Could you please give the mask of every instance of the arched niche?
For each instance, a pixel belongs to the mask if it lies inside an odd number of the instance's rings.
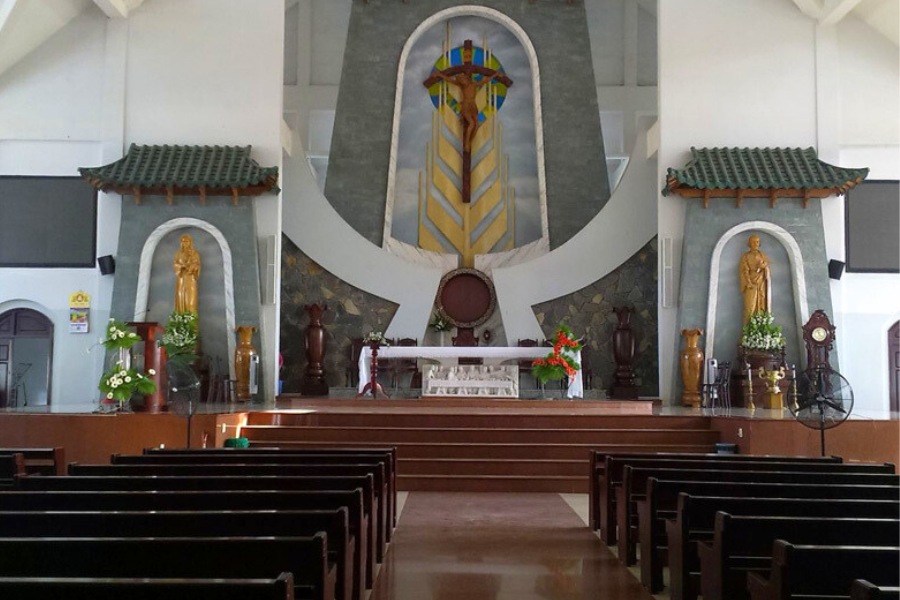
[[[5,303],[0,308],[0,407],[42,406],[51,404],[54,338],[55,327],[52,319],[39,309],[26,306],[12,309],[13,303]]]
[[[214,326],[214,320],[224,318],[225,328],[224,335],[227,354],[224,359],[229,368],[230,378],[235,379],[233,360],[235,345],[234,331],[235,325],[234,290],[232,254],[229,244],[220,230],[208,222],[193,218],[179,218],[167,221],[158,227],[148,236],[141,253],[134,316],[135,321],[155,320],[164,323],[171,311],[171,303],[167,307],[162,303],[167,287],[165,280],[171,280],[171,293],[167,298],[174,298],[174,276],[171,262],[175,251],[173,246],[167,256],[162,251],[156,252],[161,244],[165,248],[183,232],[192,233],[203,232],[203,237],[195,237],[195,242],[199,240],[209,248],[218,247],[218,253],[200,250],[204,268],[220,266],[218,276],[208,277],[209,273],[201,273],[200,293],[203,298],[205,274],[210,286],[218,286],[217,279],[221,278],[222,301],[220,310],[213,309],[208,316],[212,319],[204,323],[205,308],[201,307],[201,331],[206,335]],[[154,287],[154,298],[160,298],[156,307],[150,307],[151,287]],[[154,271],[161,276],[154,283]],[[214,295],[208,289],[206,297]]]
[[[791,334],[792,340],[788,340],[788,350],[795,348],[796,364],[802,364],[804,358],[798,349],[803,348],[802,325],[809,319],[805,272],[802,253],[796,240],[786,229],[767,221],[748,221],[731,228],[718,240],[713,251],[710,266],[709,302],[707,312],[705,353],[707,357],[733,358],[734,346],[739,338],[731,330],[720,333],[716,325],[728,318],[729,328],[734,328],[735,318],[739,330],[742,311],[742,301],[737,280],[738,258],[730,265],[727,261],[733,261],[732,253],[738,257],[746,251],[746,240],[752,232],[761,236],[762,250],[774,261],[773,286],[773,310],[783,326],[786,336]],[[720,348],[717,356],[717,341],[735,338],[732,348]],[[778,295],[786,297],[789,288],[792,306],[779,305]],[[727,275],[722,278],[723,271]]]

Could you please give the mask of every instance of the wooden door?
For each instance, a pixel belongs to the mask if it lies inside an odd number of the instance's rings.
[[[900,320],[889,329],[888,336],[889,367],[890,379],[890,410],[894,412],[900,412]]]

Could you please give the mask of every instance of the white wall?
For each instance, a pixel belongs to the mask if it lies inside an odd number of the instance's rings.
[[[662,188],[667,167],[681,167],[689,157],[690,146],[816,146],[816,103],[814,25],[792,2],[781,0],[680,0],[680,2],[659,2],[660,139],[658,188]],[[674,396],[677,307],[660,308],[660,344],[661,394],[665,398]],[[686,199],[660,196],[658,210],[659,236],[673,238],[675,290],[680,273]]]
[[[76,175],[76,167],[103,164],[119,158],[128,143],[252,144],[254,157],[264,166],[281,165],[280,129],[282,106],[284,0],[149,0],[125,20],[109,21],[93,3],[59,32],[0,77],[0,175]],[[57,404],[88,402],[97,399],[96,384],[102,371],[102,351],[88,357],[84,348],[98,340],[97,332],[108,317],[113,277],[101,277],[96,269],[0,269],[0,310],[28,301],[53,319],[56,331],[52,403]],[[98,255],[116,254],[121,197],[100,193],[98,216]],[[278,305],[261,306],[262,334],[268,390],[276,389]],[[80,288],[94,295],[90,336],[68,335],[67,295]],[[254,200],[259,239],[273,234],[280,243],[280,198],[269,194]]]

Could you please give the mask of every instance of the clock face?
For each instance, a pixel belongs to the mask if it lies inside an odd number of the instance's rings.
[[[816,342],[822,342],[826,339],[828,335],[826,329],[822,327],[817,327],[812,331],[811,336]]]

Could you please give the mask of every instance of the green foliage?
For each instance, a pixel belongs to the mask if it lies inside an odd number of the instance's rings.
[[[437,332],[441,332],[449,330],[451,326],[450,322],[444,318],[444,317],[439,311],[435,311],[432,316],[432,319],[429,325],[433,330]]]
[[[774,325],[774,316],[768,311],[759,311],[752,314],[749,321],[743,328],[741,340],[741,344],[744,348],[754,350],[779,350],[785,346],[785,340],[781,326]]]
[[[165,333],[158,344],[165,349],[169,359],[175,361],[190,362],[196,358],[195,353],[199,337],[198,316],[195,312],[180,312],[176,311],[171,314],[165,326]]]
[[[125,369],[122,363],[116,363],[115,367],[103,375],[98,387],[107,399],[122,402],[128,401],[135,394],[147,395],[155,392],[157,388],[154,382],[133,368]],[[148,374],[155,375],[155,371],[151,369]]]
[[[129,349],[136,343],[140,341],[140,337],[135,332],[129,332],[125,323],[111,318],[107,324],[105,332],[106,338],[100,340],[100,343],[108,350]]]
[[[532,363],[532,374],[542,385],[552,380],[566,379],[571,380],[581,367],[574,357],[582,349],[582,345],[576,340],[572,331],[567,325],[561,324],[556,327],[553,343],[553,351],[545,358],[535,359]]]

